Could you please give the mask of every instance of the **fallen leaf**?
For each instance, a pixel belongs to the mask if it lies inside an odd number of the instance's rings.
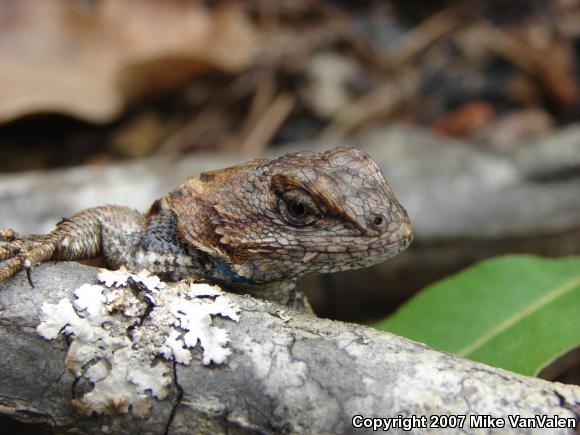
[[[256,32],[242,8],[235,4],[228,3],[211,9],[196,1],[167,0],[162,2],[154,0],[102,0],[97,2],[58,0],[37,1],[33,0],[0,0],[0,122],[5,122],[31,113],[44,112],[64,113],[93,122],[107,122],[119,115],[128,102],[177,85],[195,75],[213,68],[229,71],[239,71],[251,61],[257,42]]]

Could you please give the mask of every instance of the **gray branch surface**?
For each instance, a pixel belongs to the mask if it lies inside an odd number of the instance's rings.
[[[70,401],[92,387],[76,380],[66,368],[67,341],[63,338],[47,342],[36,333],[41,305],[73,297],[72,292],[84,283],[96,284],[97,269],[73,263],[39,265],[32,274],[36,288],[30,287],[23,273],[0,287],[0,416],[29,424],[30,430],[47,431],[51,428],[60,433],[143,433],[148,434],[227,433],[365,433],[364,429],[354,429],[350,421],[354,415],[377,417],[449,415],[488,415],[507,418],[507,414],[528,417],[542,415],[580,419],[580,387],[560,384],[522,376],[457,357],[399,337],[363,326],[326,320],[282,310],[280,306],[240,295],[230,295],[231,299],[241,307],[240,323],[216,319],[215,323],[229,331],[233,352],[225,366],[205,367],[197,359],[189,366],[175,365],[172,390],[166,400],[154,400],[150,420],[140,420],[127,415],[86,417],[76,414]],[[477,433],[490,431],[470,429],[468,420],[461,429],[445,430],[445,433]],[[508,426],[499,432],[533,433],[533,429],[515,431]],[[574,429],[551,429],[550,433],[574,433]],[[389,433],[404,433],[400,428]]]

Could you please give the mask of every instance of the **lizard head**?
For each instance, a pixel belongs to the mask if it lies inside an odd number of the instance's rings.
[[[406,211],[398,202],[375,161],[363,151],[347,148],[336,148],[323,153],[303,152],[288,154],[272,160],[259,159],[237,167],[202,174],[187,181],[179,190],[189,189],[188,198],[195,198],[191,207],[172,207],[179,214],[188,214],[185,219],[180,215],[180,232],[189,243],[206,252],[235,279],[243,279],[256,283],[279,281],[314,273],[327,273],[370,266],[395,255],[405,249],[412,241],[412,227]]]

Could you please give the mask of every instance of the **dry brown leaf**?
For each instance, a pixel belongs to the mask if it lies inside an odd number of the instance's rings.
[[[102,0],[97,2],[65,0],[0,0],[0,123],[32,113],[41,112],[61,112],[94,122],[106,122],[117,116],[129,101],[175,85],[196,74],[211,68],[233,71],[239,71],[251,61],[257,42],[256,31],[242,9],[231,3],[212,9],[206,8],[201,2],[181,0]]]

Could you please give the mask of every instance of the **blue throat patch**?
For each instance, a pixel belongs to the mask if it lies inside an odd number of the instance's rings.
[[[239,275],[228,267],[225,263],[215,263],[217,268],[231,281],[235,283],[242,283],[254,285],[256,284],[256,282],[248,278]]]

